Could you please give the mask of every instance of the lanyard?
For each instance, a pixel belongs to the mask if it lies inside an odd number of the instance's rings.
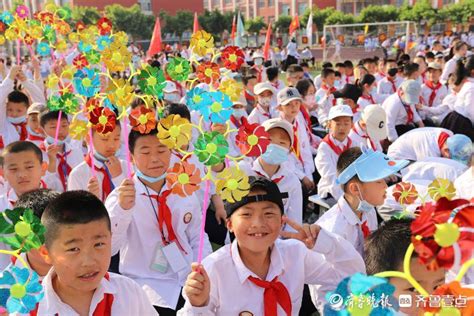
[[[152,208],[157,220],[158,225],[164,245],[168,245],[169,243],[168,239],[164,234],[163,228],[160,224],[158,213],[154,205],[151,197],[147,186],[146,184],[142,182],[142,180],[138,178],[145,188],[147,195],[148,198]],[[158,201],[157,202],[158,204]]]

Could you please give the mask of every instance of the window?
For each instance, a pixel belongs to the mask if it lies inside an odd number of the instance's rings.
[[[291,13],[290,6],[287,4],[282,4],[281,15],[291,15]]]
[[[268,6],[270,7],[274,6],[274,0],[268,0]]]
[[[231,0],[225,0],[225,2],[224,0],[225,4],[229,4],[233,1]]]
[[[298,6],[298,14],[299,16],[303,15],[307,7],[307,3],[299,3]]]
[[[142,11],[152,11],[151,2],[151,0],[140,0],[139,3]]]
[[[258,0],[257,8],[258,6],[258,8],[262,8],[265,7],[265,0]]]

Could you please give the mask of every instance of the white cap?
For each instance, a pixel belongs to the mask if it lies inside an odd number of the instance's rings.
[[[353,117],[353,113],[351,107],[347,105],[343,104],[342,105],[338,105],[331,107],[331,108],[328,115],[328,120],[332,120],[338,117]]]
[[[285,130],[288,134],[290,138],[291,146],[293,145],[294,137],[293,128],[291,124],[287,121],[283,119],[279,118],[273,118],[263,122],[262,125],[267,133],[270,129],[277,128],[281,128]]]
[[[178,92],[178,90],[176,84],[172,81],[165,81],[166,85],[163,90],[163,92],[167,93]]]
[[[263,92],[268,90],[269,91],[273,93],[271,94],[276,94],[276,92],[274,88],[271,84],[267,82],[262,82],[264,83],[259,83],[255,85],[253,90],[256,95],[260,94]]]
[[[264,57],[262,53],[258,51],[257,51],[253,53],[252,58],[253,59],[261,58],[263,59]]]
[[[298,100],[302,101],[301,95],[297,89],[292,87],[286,87],[278,92],[277,99],[277,100],[278,105],[286,105],[290,102],[294,100]]]
[[[404,100],[409,104],[415,104],[419,103],[419,100],[421,92],[421,86],[419,82],[415,80],[411,79],[403,82],[400,87],[404,94]]]
[[[434,62],[430,62],[428,65],[427,69],[431,69],[442,70],[442,66],[438,63]]]
[[[363,110],[361,115],[361,119],[365,122],[366,126],[366,130],[369,137],[374,141],[380,141],[386,139],[388,133],[386,123],[387,118],[385,110],[381,106],[377,104],[373,104],[366,106]]]
[[[246,100],[244,95],[241,95],[239,99],[233,102],[233,105],[240,105],[247,106],[247,100]]]
[[[35,102],[29,106],[27,111],[27,115],[34,114],[38,114],[42,112],[45,108],[45,105],[41,103]]]

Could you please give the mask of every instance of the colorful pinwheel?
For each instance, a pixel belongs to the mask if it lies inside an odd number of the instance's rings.
[[[239,47],[235,46],[228,46],[222,50],[221,57],[223,61],[224,65],[224,67],[232,71],[238,71],[243,63],[245,62],[245,56],[243,52]]]
[[[229,150],[227,142],[223,135],[215,131],[213,132],[207,132],[199,136],[195,144],[195,148],[194,152],[198,158],[200,162],[207,166],[212,166],[224,162],[226,156]]]
[[[105,64],[109,71],[114,72],[120,71],[124,71],[128,66],[131,61],[131,52],[129,52],[126,46],[118,44],[114,41],[110,46],[102,51],[102,60]]]
[[[106,107],[96,107],[93,111],[89,112],[89,120],[93,126],[96,131],[101,134],[107,134],[111,132],[115,129],[116,123],[116,116],[113,111]]]
[[[240,150],[243,155],[250,157],[258,157],[266,151],[267,147],[270,143],[269,134],[266,132],[264,127],[257,124],[249,124],[244,117],[243,122],[244,122],[239,129],[235,139],[235,141]]]
[[[167,63],[166,68],[166,72],[170,77],[173,80],[178,81],[178,82],[187,80],[189,75],[191,72],[191,68],[189,63],[186,59],[179,57],[174,57]]]
[[[468,200],[456,199],[451,201],[444,197],[433,203],[426,203],[421,207],[421,211],[417,218],[411,223],[412,238],[412,242],[419,259],[428,269],[433,270],[442,267],[449,269],[454,266],[458,266],[471,258],[472,249],[474,248],[474,232],[472,228],[474,225],[474,204],[470,204]]]
[[[450,200],[455,197],[456,193],[455,187],[454,186],[452,182],[447,179],[443,179],[439,178],[433,181],[428,187],[428,193],[432,200],[436,201],[443,197],[448,199],[449,200]]]
[[[0,235],[0,241],[10,246],[11,248],[20,252],[27,252],[32,249],[39,248],[44,242],[44,237],[45,229],[41,224],[40,220],[34,215],[32,210],[30,209],[15,208],[13,211],[8,209],[3,212],[3,216],[0,216],[0,231],[3,235]]]
[[[210,62],[204,62],[199,64],[197,68],[196,73],[198,80],[202,83],[210,84],[218,81],[220,77],[220,72],[219,67],[216,63]]]
[[[418,197],[418,193],[415,186],[413,184],[406,182],[401,182],[397,184],[396,184],[392,194],[396,201],[397,202],[402,205],[409,205],[414,203]]]
[[[112,23],[108,18],[104,17],[101,17],[97,22],[97,26],[101,35],[106,35],[111,33],[112,29]]]
[[[112,38],[109,36],[107,36],[103,35],[105,36],[100,36],[97,40],[97,49],[100,51],[102,51],[110,46],[112,42]]]
[[[83,140],[84,138],[87,134],[87,122],[79,119],[73,119],[70,124],[69,127],[69,134],[72,139],[79,140]]]
[[[140,70],[138,77],[138,84],[142,92],[142,93],[160,98],[163,96],[163,90],[166,85],[164,75],[161,69],[156,67],[148,66],[145,68]]]
[[[201,178],[200,170],[195,166],[191,164],[186,161],[182,161],[178,163],[175,163],[173,167],[169,169],[167,175],[166,180],[167,188],[171,190],[173,194],[176,194],[182,197],[186,197],[192,194],[200,188]]]
[[[474,301],[470,298],[474,297],[474,289],[466,287],[462,287],[458,281],[454,281],[447,284],[444,284],[436,288],[434,292],[430,294],[434,297],[441,297],[441,301],[440,304],[430,304],[423,309],[427,312],[433,313],[433,315],[451,315],[470,316],[474,315]],[[453,301],[457,299],[463,297],[466,299],[466,303],[461,306],[457,306]],[[429,306],[431,305],[439,305],[437,306]],[[450,300],[451,298],[451,302],[446,302]]]
[[[175,149],[179,150],[184,146],[188,145],[191,139],[192,135],[192,127],[190,123],[187,119],[182,118],[178,115],[172,114],[163,119],[160,120],[158,124],[158,132],[157,136],[162,144],[166,145],[170,149]]]
[[[135,96],[134,89],[127,80],[121,78],[119,79],[115,79],[111,81],[106,91],[107,93],[107,97],[110,101],[113,104],[120,108],[121,108],[121,112],[132,103]]]
[[[230,168],[226,168],[221,172],[216,175],[216,190],[219,194],[223,200],[233,203],[239,201],[249,193],[250,186],[248,176],[241,170],[238,167],[234,166]]]
[[[73,59],[72,63],[75,68],[80,70],[86,67],[88,67],[89,64],[87,59],[83,54],[79,54]]]
[[[196,87],[186,93],[186,105],[192,110],[196,110],[197,112],[202,105],[203,107],[203,100],[204,102],[203,94],[207,92],[206,91],[202,89]]]
[[[198,110],[202,115],[204,120],[208,122],[217,123],[223,124],[229,120],[233,112],[232,107],[232,103],[229,97],[223,93],[219,91],[213,92],[206,92],[202,94],[203,101],[199,105]]]
[[[75,90],[77,93],[86,97],[92,97],[100,91],[100,82],[99,75],[96,70],[88,68],[84,68],[79,70],[74,74],[73,83]]]
[[[44,57],[50,55],[51,50],[50,46],[46,43],[45,42],[41,42],[37,44],[37,46],[36,50],[39,55]]]
[[[129,117],[129,121],[131,126],[133,130],[140,132],[142,134],[148,134],[151,130],[155,129],[157,124],[154,111],[143,106],[135,108],[130,114]]]
[[[28,7],[24,5],[18,5],[16,9],[16,13],[18,16],[19,17],[23,19],[28,17],[29,13]]]
[[[200,56],[205,56],[208,52],[214,48],[214,40],[212,35],[203,30],[200,30],[192,35],[190,42],[190,47],[193,53],[194,53]]]
[[[234,102],[238,100],[239,100],[243,90],[243,86],[233,79],[224,79],[226,80],[222,80],[219,87],[219,91],[220,91],[229,96],[230,100]]]

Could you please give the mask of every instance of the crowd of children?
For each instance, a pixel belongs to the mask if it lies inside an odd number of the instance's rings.
[[[30,266],[41,277],[45,295],[31,315],[309,315],[323,312],[327,293],[335,290],[340,281],[356,272],[373,274],[389,270],[401,270],[404,254],[410,243],[410,224],[416,215],[414,210],[402,219],[393,218],[395,211],[405,209],[389,195],[401,180],[419,184],[419,190],[443,174],[454,183],[459,198],[470,200],[474,197],[474,164],[472,144],[474,137],[474,48],[459,38],[453,38],[446,48],[437,41],[416,56],[402,55],[397,59],[365,58],[355,65],[350,61],[334,64],[324,62],[322,72],[313,80],[308,72],[306,63],[285,65],[285,74],[264,59],[262,52],[256,51],[235,76],[244,87],[230,108],[232,112],[228,124],[213,123],[203,127],[228,138],[230,156],[241,157],[237,130],[241,125],[257,124],[268,134],[268,144],[260,155],[209,167],[193,156],[184,156],[180,150],[171,150],[159,136],[157,127],[142,133],[118,122],[106,136],[94,130],[86,141],[71,140],[69,129],[72,117],[46,107],[47,95],[40,67],[35,67],[29,80],[22,65],[12,65],[6,72],[0,87],[0,143],[1,153],[0,210],[22,207],[32,208],[46,229],[44,246],[23,256]],[[202,175],[236,167],[249,177],[249,194],[238,199],[224,201],[213,186],[183,195],[173,194],[167,181],[168,170],[183,159],[190,162]],[[178,116],[189,123],[201,121],[200,113],[189,105],[187,95],[195,87],[205,91],[213,87],[197,78],[192,86],[168,80],[164,89],[163,104],[156,115],[158,122]],[[430,293],[444,282],[447,271],[439,269],[433,274],[414,258],[412,274]],[[415,294],[406,280],[390,278],[397,294]],[[166,58],[152,58],[148,64],[166,71]],[[210,202],[204,236],[201,232],[202,210]],[[310,197],[321,199],[330,208],[322,212]],[[13,263],[3,255],[0,262],[2,269]],[[401,309],[400,314],[417,315],[422,311]],[[438,50],[449,49],[451,54],[437,58]],[[131,157],[133,175],[128,174],[127,155]],[[132,107],[144,107],[142,100],[134,100]],[[184,153],[193,144],[186,142],[182,148]],[[474,239],[471,235],[470,244],[471,258]],[[127,131],[128,145],[122,142]]]

